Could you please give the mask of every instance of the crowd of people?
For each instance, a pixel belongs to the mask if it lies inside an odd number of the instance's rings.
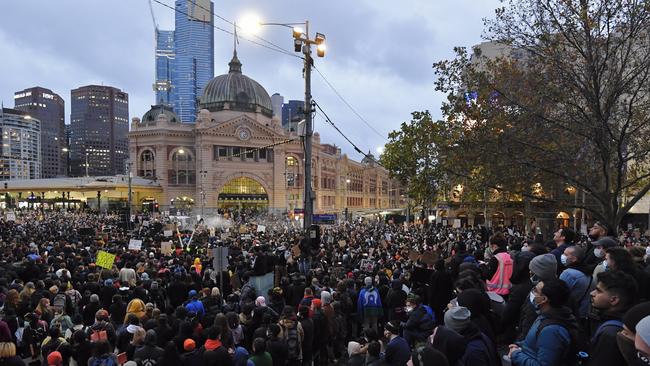
[[[448,365],[650,365],[650,249],[646,236],[637,231],[620,232],[596,222],[585,237],[568,228],[560,228],[549,241],[527,237],[518,228],[455,228],[438,225],[401,225],[378,221],[343,222],[306,233],[284,218],[240,212],[182,227],[170,217],[139,216],[132,225],[124,225],[119,216],[84,212],[15,211],[0,217],[0,366],[41,365],[126,366],[203,366]],[[255,280],[271,276],[273,285],[262,291]],[[214,248],[227,248],[227,260],[216,261]],[[97,260],[101,252],[116,256],[108,265]],[[143,241],[129,250],[130,239]]]

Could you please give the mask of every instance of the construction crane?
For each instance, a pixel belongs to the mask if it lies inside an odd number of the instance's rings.
[[[156,21],[154,12],[152,2],[151,0],[148,1],[151,15],[154,27],[156,32],[156,37],[158,33],[158,25]]]

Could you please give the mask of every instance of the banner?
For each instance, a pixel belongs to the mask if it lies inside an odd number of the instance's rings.
[[[116,255],[103,251],[99,251],[97,255],[96,261],[96,265],[103,268],[108,269],[112,269],[115,259]]]

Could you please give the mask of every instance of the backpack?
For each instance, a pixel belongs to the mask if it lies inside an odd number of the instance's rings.
[[[58,293],[54,298],[51,305],[57,308],[65,309],[66,305],[66,295],[61,293]]]
[[[554,318],[548,318],[542,320],[536,331],[536,338],[538,338],[543,328],[549,325],[559,325],[567,330],[570,336],[570,343],[568,348],[562,357],[561,365],[571,366],[578,365],[583,361],[580,357],[581,354],[584,354],[583,350],[588,350],[589,345],[585,339],[578,331],[577,327],[563,320]]]
[[[590,341],[592,345],[597,343],[599,337],[604,331],[606,327],[615,327],[619,330],[623,329],[623,325],[622,321],[618,320],[609,320],[604,322],[597,328],[597,329]]]
[[[109,355],[105,357],[95,357],[90,365],[91,366],[118,366],[115,362],[115,360]]]
[[[293,327],[289,328],[285,328],[285,334],[286,340],[288,347],[288,360],[298,360],[300,356],[301,348],[298,331],[298,327],[296,322]]]

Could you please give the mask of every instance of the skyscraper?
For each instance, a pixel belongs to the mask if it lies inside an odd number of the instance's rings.
[[[280,120],[282,117],[282,106],[284,102],[284,97],[278,93],[274,93],[271,97],[271,101],[273,109],[273,115],[278,117]]]
[[[71,170],[71,175],[75,176],[92,175],[90,176],[124,174],[126,170],[125,165],[128,155],[128,94],[116,88],[108,86],[89,85],[72,90],[71,95],[71,144],[70,148]]]
[[[205,86],[214,76],[214,48],[213,3],[209,0],[176,0],[175,5],[176,10],[175,15],[174,48],[175,57],[172,70],[172,92],[174,109],[182,122],[195,122],[197,111],[197,101]]]
[[[2,138],[0,161],[0,180],[31,179],[38,179],[41,175],[41,170],[40,153],[41,145],[40,140],[41,136],[40,127],[41,124],[39,120],[30,116],[27,112],[6,108],[0,108],[0,131]]]
[[[156,61],[156,71],[154,89],[156,96],[155,104],[160,104],[169,105],[173,104],[172,72],[173,68],[173,62],[175,58],[174,47],[174,31],[156,30],[156,49],[155,53]]]
[[[41,168],[41,176],[38,178],[50,178],[66,175],[66,153],[62,150],[65,146],[65,131],[64,122],[65,115],[64,100],[57,94],[48,89],[40,87],[33,87],[14,93],[14,109],[26,112],[30,117],[40,120]]]
[[[288,103],[284,103],[282,106],[282,127],[285,128],[297,117],[303,120],[304,108],[304,101],[296,100],[289,100]]]

